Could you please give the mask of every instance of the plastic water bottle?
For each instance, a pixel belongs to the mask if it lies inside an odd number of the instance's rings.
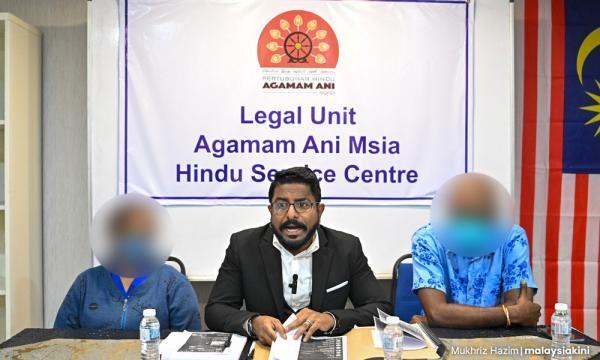
[[[561,303],[555,303],[555,311],[551,319],[552,347],[553,354],[552,357],[553,360],[571,360],[573,355],[565,353],[570,346],[571,330],[571,320],[567,304]]]
[[[382,337],[382,342],[384,353],[385,360],[402,360],[403,332],[400,326],[400,319],[394,316],[392,317],[388,317],[386,326],[384,329]]]
[[[159,360],[160,358],[159,352],[160,334],[160,324],[157,318],[155,309],[143,309],[143,318],[140,324],[141,355],[141,360]]]

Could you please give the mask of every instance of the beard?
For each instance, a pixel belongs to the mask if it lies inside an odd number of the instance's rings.
[[[280,225],[279,229],[273,228],[275,235],[279,241],[285,249],[291,252],[297,251],[308,243],[312,238],[318,229],[319,223],[316,223],[313,227],[309,229],[304,238],[300,240],[289,241],[283,236],[282,231],[286,226],[293,225],[299,227],[307,228],[306,225],[294,220],[289,220]]]

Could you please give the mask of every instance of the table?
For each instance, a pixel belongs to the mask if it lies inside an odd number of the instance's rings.
[[[379,359],[383,360],[383,350],[380,348],[375,348],[373,345],[372,332],[375,327],[362,327],[360,328],[355,328],[346,334],[347,340],[347,356],[348,360],[362,360],[367,359],[372,360]],[[435,359],[439,357],[432,348],[427,348],[411,352],[410,357],[403,353],[403,359]],[[269,356],[269,348],[260,344],[257,344],[254,353],[253,360],[268,360]]]
[[[0,349],[31,344],[38,342],[55,339],[91,339],[100,340],[104,339],[108,340],[139,339],[139,331],[133,330],[120,330],[116,329],[100,330],[78,329],[51,329],[29,328],[23,330],[6,341],[0,344]],[[164,329],[161,333],[161,338],[165,338],[171,332]]]
[[[470,330],[458,329],[436,328],[432,328],[433,332],[441,339],[480,339],[491,339],[486,342],[491,342],[493,338],[527,337],[544,338],[549,342],[552,339],[546,335],[544,325],[537,328],[497,328]],[[373,347],[373,341],[371,335],[372,328],[356,328],[346,334],[348,342],[348,360],[362,360],[366,359],[375,360],[383,360],[383,353],[382,349],[377,349]],[[432,349],[423,349],[415,352],[405,353],[403,358],[410,359],[433,358],[437,356]],[[269,348],[261,345],[256,345],[254,360],[268,360]],[[600,344],[593,339],[582,334],[573,328],[573,332],[583,336],[583,341],[575,344],[582,345],[588,345],[599,346]],[[527,346],[527,338],[519,338],[518,342],[516,338],[510,343],[507,341],[502,344],[504,346]],[[473,355],[465,356],[454,355],[450,354],[450,349],[446,349],[445,355],[452,359],[477,359]],[[495,358],[489,354],[479,357],[486,359]],[[507,359],[512,358],[508,356],[498,356],[498,358]],[[478,346],[474,343],[471,343],[466,346]],[[549,347],[549,343],[543,346]]]
[[[80,329],[76,330],[70,329],[25,329],[0,345],[0,349],[4,349],[19,346],[26,345],[48,340],[57,339],[83,339],[106,340],[112,340],[139,339],[138,331],[122,330],[90,330]],[[435,328],[432,329],[438,337],[446,339],[464,339],[487,338],[499,338],[519,336],[543,336],[542,327],[536,328],[499,328],[470,330]],[[582,344],[600,346],[600,343],[584,334]],[[161,331],[161,338],[167,337],[170,331]],[[362,334],[363,340],[366,334]],[[353,345],[349,344],[350,349]]]

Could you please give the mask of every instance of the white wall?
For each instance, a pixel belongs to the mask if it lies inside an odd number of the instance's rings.
[[[475,5],[474,50],[474,170],[484,172],[495,177],[512,190],[513,164],[513,132],[511,106],[512,67],[509,2],[502,0],[476,0]],[[88,57],[89,61],[89,139],[92,205],[94,211],[105,201],[117,193],[118,165],[118,30],[118,8],[115,0],[95,0],[89,3]],[[248,206],[205,206],[201,207],[169,207],[179,232],[174,255],[180,257],[190,269],[190,273],[195,280],[214,280],[220,264],[231,233],[244,228],[258,226],[269,221],[266,207]],[[410,251],[410,237],[414,230],[428,221],[428,207],[418,206],[389,206],[385,207],[361,206],[331,206],[326,209],[323,219],[325,225],[361,236],[364,249],[376,274],[381,278],[389,277],[394,262],[399,256]],[[206,252],[192,250],[199,248],[194,242],[209,242],[216,251]],[[376,246],[383,238],[387,246]]]

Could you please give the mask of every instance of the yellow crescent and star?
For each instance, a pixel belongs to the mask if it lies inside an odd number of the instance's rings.
[[[600,46],[600,27],[594,30],[589,34],[586,37],[581,44],[577,55],[576,66],[577,73],[580,84],[583,86],[583,69],[585,61],[592,52],[592,51]],[[593,136],[597,137],[600,136],[600,93],[594,93],[590,91],[586,91],[586,94],[593,99],[596,103],[592,105],[581,107],[581,109],[595,113],[593,117],[584,124],[586,125],[591,125],[598,124],[598,128]],[[600,91],[600,81],[596,79],[596,85]]]

